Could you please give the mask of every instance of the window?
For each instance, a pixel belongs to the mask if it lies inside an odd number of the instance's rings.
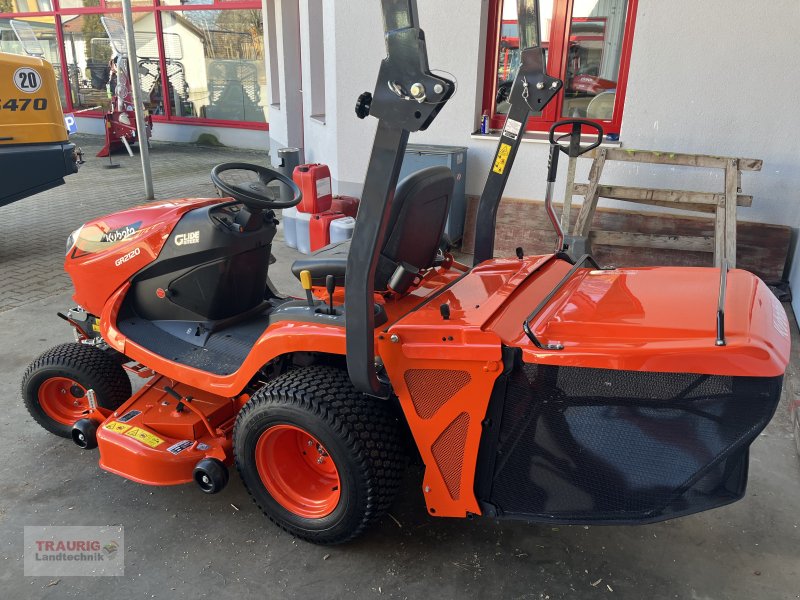
[[[156,122],[171,121],[268,130],[268,81],[264,56],[264,42],[261,0],[132,0],[134,29],[143,102]],[[22,54],[37,53],[52,63],[55,70],[65,112],[81,111],[81,116],[100,116],[110,104],[109,87],[114,79],[114,66],[118,58],[100,19],[106,16],[122,23],[121,0],[0,0],[0,51]],[[20,33],[20,22],[28,29]]]
[[[179,117],[196,117],[209,119],[256,123],[266,123],[265,107],[267,103],[263,27],[260,10],[195,11],[174,11],[162,13],[162,23],[172,114]]]
[[[540,131],[547,130],[553,122],[563,118],[578,117],[599,121],[607,134],[618,134],[621,124],[636,9],[638,0],[540,0],[539,30],[541,38],[539,45],[544,49],[548,74],[564,81],[563,91],[541,112],[531,117],[526,130]],[[490,124],[493,129],[502,129],[509,107],[508,94],[520,63],[520,48],[536,43],[536,27],[530,16],[534,3],[529,0],[490,0],[489,36],[484,93],[484,108],[490,116]],[[525,14],[520,20],[517,6],[524,6]]]

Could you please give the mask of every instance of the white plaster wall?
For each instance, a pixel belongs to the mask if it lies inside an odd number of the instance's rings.
[[[768,3],[735,3],[735,10],[728,0],[676,0],[668,3],[640,0],[621,138],[624,147],[763,158],[763,171],[743,174],[743,192],[754,195],[754,207],[741,209],[741,219],[800,226],[800,113],[793,105],[800,92],[800,79],[791,75],[785,63],[775,57],[800,56],[800,37],[775,34],[781,23],[800,21],[800,4],[795,0],[778,0]],[[417,134],[413,141],[469,146],[468,194],[480,194],[497,141],[471,139],[482,110],[480,92],[483,79],[482,41],[485,28],[486,1],[459,4],[459,11],[453,11],[451,3],[420,0],[420,21],[427,34],[431,66],[455,73],[460,89],[428,132]],[[721,171],[612,164],[607,166],[607,181],[657,187],[722,189]],[[524,143],[506,189],[506,196],[537,199],[543,197],[547,150],[544,144]],[[579,178],[587,175],[589,161],[580,161]]]
[[[743,193],[754,195],[753,207],[740,209],[740,219],[800,227],[800,113],[794,104],[800,95],[800,80],[791,68],[800,54],[800,37],[791,34],[784,24],[800,22],[800,4],[795,0],[776,0],[767,3],[682,0],[667,2],[640,0],[639,4],[621,140],[623,147],[760,158],[765,162],[762,172],[742,174]],[[458,90],[428,131],[412,135],[411,142],[468,146],[468,194],[480,194],[496,147],[496,140],[472,139],[481,111],[487,1],[418,0],[421,26],[426,33],[431,68],[449,70],[458,79]],[[340,186],[357,193],[364,177],[376,120],[358,121],[351,108],[359,92],[373,89],[383,48],[379,2],[338,3],[336,8],[336,65],[327,65],[336,80],[335,96],[341,106],[336,114],[338,147],[335,158],[326,158]],[[614,164],[607,165],[604,181],[618,184],[720,191],[723,184],[722,171]],[[527,142],[522,145],[506,189],[506,197],[541,199],[544,195],[547,145]],[[800,299],[800,249],[794,262],[795,296]],[[587,178],[589,160],[579,162],[578,180]],[[562,194],[566,169],[562,168],[556,189]],[[633,206],[605,201],[605,205]]]
[[[265,58],[268,74],[276,71],[271,68],[272,62],[277,63],[278,82],[276,95],[270,93],[269,120],[269,144],[272,165],[277,165],[277,150],[286,147],[303,147],[303,132],[302,111],[296,108],[302,106],[299,27],[299,11],[298,0],[262,0],[262,14],[267,20],[264,28],[265,32],[274,31],[277,39],[274,44],[265,43]],[[268,21],[274,16],[274,24]]]
[[[337,50],[335,33],[336,15],[337,8],[334,4],[334,0],[300,0],[299,5],[302,77],[301,87],[302,91],[304,153],[306,162],[317,162],[327,164],[331,167],[333,180],[337,179],[336,168],[340,161],[334,160],[337,156],[337,134],[339,123],[335,117],[337,104],[335,95],[337,66]],[[312,71],[309,25],[312,19],[323,19],[325,109],[325,115],[312,116],[312,92],[314,85],[321,85],[317,78],[319,74]]]

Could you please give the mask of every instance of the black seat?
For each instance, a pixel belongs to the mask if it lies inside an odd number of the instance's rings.
[[[410,175],[398,184],[391,212],[389,224],[390,230],[380,255],[375,277],[375,291],[386,291],[390,280],[399,266],[421,270],[433,266],[446,223],[455,180],[450,168],[439,166],[421,170]],[[313,286],[325,286],[326,275],[334,275],[337,285],[344,285],[345,275],[350,242],[346,241],[326,246],[309,257],[295,261],[292,266],[292,271],[299,280],[301,271],[308,270],[311,274]]]

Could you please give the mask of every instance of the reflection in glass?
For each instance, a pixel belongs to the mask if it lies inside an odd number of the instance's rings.
[[[166,12],[162,14],[165,49],[168,60],[168,91],[174,116],[266,123],[266,76],[263,43],[263,28],[260,9],[248,10],[211,10]]]
[[[502,4],[502,20],[500,29],[496,94],[495,114],[507,114],[509,109],[508,96],[520,63],[520,25],[516,0],[505,0]],[[553,9],[553,0],[540,0],[539,28],[542,39],[541,45],[545,50],[547,60]],[[535,36],[535,27],[527,23],[523,23],[523,39],[531,38],[531,44]],[[534,14],[532,10],[525,14]],[[532,114],[541,115],[540,111]]]
[[[105,109],[109,102],[109,93],[107,89],[111,76],[110,63],[115,56],[100,19],[102,14],[62,16],[62,30],[64,38],[66,59],[70,75],[69,80],[70,93],[74,109],[81,110],[97,107]],[[98,0],[86,0],[89,3]]]
[[[613,115],[627,9],[627,0],[575,0],[569,34],[565,92],[562,115],[566,117],[579,117],[604,120],[610,120]]]

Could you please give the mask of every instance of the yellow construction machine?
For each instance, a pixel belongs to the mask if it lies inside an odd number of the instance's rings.
[[[10,54],[0,52],[0,173],[2,177],[0,185],[0,207],[7,204],[63,184],[65,176],[78,172],[80,152],[69,140],[58,92],[57,83],[52,65],[40,58]]]

